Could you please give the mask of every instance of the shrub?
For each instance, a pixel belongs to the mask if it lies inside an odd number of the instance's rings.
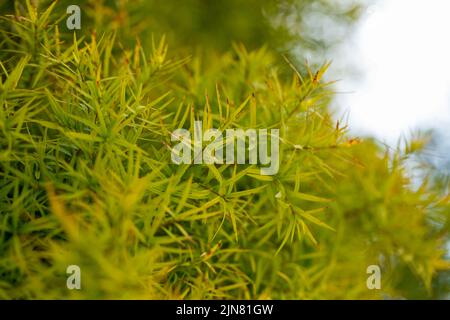
[[[56,4],[40,10],[27,1],[26,10],[17,4],[15,15],[3,17],[1,30],[0,141],[0,298],[165,298],[204,299],[220,298],[255,299],[297,299],[415,297],[438,297],[449,292],[442,279],[449,266],[445,256],[448,227],[449,195],[425,179],[419,188],[413,189],[404,162],[410,152],[397,152],[392,157],[373,141],[350,137],[345,126],[333,119],[328,108],[333,93],[331,87],[322,77],[328,66],[298,68],[268,47],[249,49],[237,43],[231,50],[199,52],[187,59],[169,51],[164,37],[123,45],[117,31],[61,33],[61,13],[54,12]],[[193,130],[194,120],[202,120],[204,128],[280,128],[280,171],[275,176],[261,176],[257,165],[176,165],[171,162],[171,132],[179,127]],[[374,263],[382,267],[382,290],[368,290],[366,286],[366,268]],[[65,286],[67,265],[79,265],[82,272],[82,290],[68,290]]]

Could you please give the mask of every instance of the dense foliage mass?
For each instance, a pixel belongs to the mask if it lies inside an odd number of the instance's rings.
[[[181,16],[183,11],[169,10],[174,4],[166,6],[165,15],[145,9],[152,2],[120,2],[119,9],[102,1],[84,2],[83,28],[79,31],[66,30],[64,2],[50,3],[16,2],[12,15],[2,15],[0,42],[0,298],[143,298],[200,299],[223,298],[285,299],[416,298],[444,297],[449,291],[445,245],[448,240],[449,214],[448,186],[424,179],[420,186],[413,187],[403,161],[419,149],[422,141],[411,141],[406,150],[389,153],[374,142],[349,136],[345,125],[333,119],[328,109],[332,94],[331,84],[321,78],[329,65],[299,67],[270,47],[270,25],[256,26],[260,17],[259,5],[243,4],[239,1],[225,1],[242,20],[242,26],[222,22],[226,35],[209,42],[215,34],[197,22],[185,34],[163,22],[156,24],[153,37],[147,30],[162,17]],[[281,167],[275,176],[261,176],[257,165],[176,165],[171,162],[171,132],[179,127],[193,130],[194,120],[202,120],[204,128],[280,128]],[[66,286],[66,266],[79,265],[82,273],[82,290],[68,290]],[[382,290],[369,290],[366,285],[368,265],[379,265],[382,270]],[[212,9],[204,1],[189,1],[188,12],[197,4],[196,19]],[[312,1],[280,1],[278,5],[293,5],[300,9]],[[159,32],[166,26],[169,44]],[[259,41],[269,41],[268,47],[259,47]],[[142,11],[149,16],[137,19]]]

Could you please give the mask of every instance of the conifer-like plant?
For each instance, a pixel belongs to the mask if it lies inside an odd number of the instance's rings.
[[[129,38],[122,27],[145,31],[138,16],[147,5],[139,0],[114,9],[100,1],[86,2],[84,8],[95,9],[96,20],[82,15],[81,30],[67,31],[64,2],[16,1],[12,14],[3,13],[0,24],[0,299],[106,299],[333,299],[438,298],[447,295],[449,263],[445,252],[449,225],[449,187],[424,178],[419,186],[413,186],[404,161],[420,150],[423,140],[412,140],[406,149],[390,153],[370,139],[359,139],[348,134],[346,126],[333,118],[328,106],[333,96],[332,84],[322,78],[330,64],[296,66],[296,62],[270,47],[249,48],[238,42],[222,51],[200,43],[209,37],[198,37],[200,45],[188,55],[184,37],[182,45],[168,43],[162,35]],[[182,128],[194,134],[194,123],[198,121],[207,129],[279,129],[279,171],[273,175],[261,175],[259,164],[176,164],[171,161],[171,133]],[[68,290],[66,269],[72,265],[80,266],[81,290]],[[367,288],[367,267],[377,264],[381,270],[381,289]]]

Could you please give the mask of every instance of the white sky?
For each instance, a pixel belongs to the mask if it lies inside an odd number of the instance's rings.
[[[450,0],[378,0],[377,4],[369,7],[365,17],[358,27],[348,54],[351,54],[350,59],[361,72],[362,78],[352,81],[343,77],[338,90],[352,93],[340,95],[339,102],[343,111],[349,112],[349,126],[356,132],[375,135],[380,139],[394,144],[402,134],[408,135],[412,129],[449,126],[450,122]]]

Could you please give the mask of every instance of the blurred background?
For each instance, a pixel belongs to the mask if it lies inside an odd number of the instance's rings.
[[[350,132],[363,136],[372,136],[391,150],[403,145],[406,140],[425,135],[429,142],[418,159],[409,160],[411,174],[420,181],[422,176],[415,164],[426,165],[436,168],[438,173],[437,180],[448,181],[450,169],[450,44],[448,40],[450,28],[450,2],[445,0],[375,0],[362,2],[363,8],[360,18],[352,27],[349,35],[335,49],[325,55],[326,60],[334,58],[335,63],[329,75],[333,79],[342,79],[336,83],[337,93],[334,103],[338,115],[348,120]],[[317,30],[325,34],[320,25],[316,25]],[[450,258],[450,242],[447,255]]]
[[[424,153],[429,163],[439,167],[443,175],[447,175],[450,167],[450,146],[449,142],[450,114],[450,44],[447,39],[450,28],[450,2],[443,0],[397,0],[391,1],[377,0],[367,2],[359,20],[354,26],[350,36],[342,42],[337,55],[336,68],[332,69],[334,73],[331,77],[343,79],[337,83],[338,92],[336,102],[340,113],[347,115],[351,130],[357,134],[374,136],[390,147],[396,147],[400,139],[416,136],[419,130],[423,133],[432,132],[431,141]]]

